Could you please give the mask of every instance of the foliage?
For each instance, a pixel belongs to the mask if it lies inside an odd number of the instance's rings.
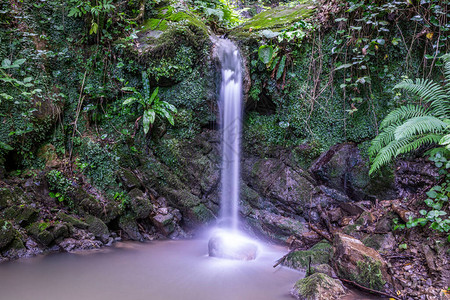
[[[122,89],[123,91],[132,92],[133,96],[126,99],[123,103],[124,106],[137,102],[142,106],[144,110],[142,118],[143,120],[144,133],[147,134],[149,130],[151,125],[155,122],[156,116],[160,116],[166,118],[170,124],[174,125],[174,121],[173,114],[177,112],[177,109],[171,104],[165,101],[161,101],[158,95],[159,87],[157,87],[150,95],[150,88],[147,74],[144,70],[142,73],[142,80],[144,88],[143,94],[138,91],[133,87],[123,87]]]
[[[369,173],[372,174],[388,163],[398,155],[415,151],[424,145],[431,145],[439,143],[449,131],[450,105],[450,88],[444,85],[440,85],[431,80],[425,79],[417,79],[415,82],[409,79],[408,78],[396,85],[394,89],[402,89],[417,95],[424,101],[424,105],[407,105],[396,109],[387,115],[380,125],[380,133],[372,142],[369,152],[373,157],[372,165]],[[450,65],[450,55],[448,54],[441,57],[448,67]],[[450,71],[446,73],[446,80],[450,81]]]
[[[227,28],[231,28],[239,23],[239,19],[237,15],[234,11],[234,9],[232,1],[226,0],[188,0],[189,3],[192,10],[198,14],[205,16],[207,22],[211,25],[216,24]]]
[[[447,240],[450,242],[450,218],[447,216],[450,208],[449,204],[450,190],[450,151],[442,148],[429,158],[439,168],[439,172],[441,176],[441,183],[431,188],[426,194],[429,197],[424,201],[430,210],[420,210],[421,217],[409,220],[406,225],[407,228],[416,227],[419,223],[422,227],[430,223],[430,228],[431,228],[440,232],[448,234]]]
[[[50,197],[55,199],[59,202],[64,202],[64,200],[68,200],[70,205],[72,203],[69,197],[69,193],[73,192],[73,185],[72,181],[65,177],[65,175],[60,171],[56,170],[52,170],[46,174],[46,178],[48,182],[50,191],[49,194]]]

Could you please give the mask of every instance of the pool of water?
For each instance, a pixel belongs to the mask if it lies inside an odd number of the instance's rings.
[[[266,299],[292,299],[289,292],[294,283],[304,275],[300,272],[283,267],[273,268],[275,261],[286,253],[286,249],[273,246],[266,246],[254,261],[236,261],[207,257],[207,240],[185,240],[183,241],[159,241],[144,243],[118,243],[116,247],[105,250],[75,254],[64,253],[37,257],[6,263],[0,265],[0,299],[41,300],[119,299],[136,300],[161,300],[182,299],[186,300],[221,299],[233,300]]]
[[[275,246],[261,246],[257,259],[252,261],[238,261],[207,257],[207,240],[184,240],[180,241],[157,241],[145,243],[119,243],[113,248],[75,253],[64,253],[41,256],[0,264],[0,300],[113,300],[117,299],[136,300],[254,300],[274,300],[293,299],[289,292],[296,281],[304,276],[304,273],[283,267],[273,268],[274,263],[287,252],[286,248]],[[344,299],[380,299],[367,295],[353,293]]]

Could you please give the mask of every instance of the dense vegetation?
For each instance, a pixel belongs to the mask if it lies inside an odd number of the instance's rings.
[[[24,242],[29,235],[47,246],[58,240],[55,227],[69,223],[78,228],[98,232],[95,237],[107,245],[109,231],[125,232],[128,239],[143,240],[147,232],[176,237],[182,236],[178,228],[190,229],[213,220],[218,208],[218,184],[217,171],[220,167],[217,95],[220,77],[213,43],[218,36],[229,37],[239,46],[245,67],[244,85],[245,107],[243,150],[244,154],[243,216],[256,216],[249,223],[275,241],[281,241],[316,222],[328,227],[322,208],[334,209],[338,201],[384,201],[394,185],[411,184],[408,192],[397,197],[415,213],[395,220],[393,226],[406,236],[408,229],[421,225],[441,239],[449,241],[450,147],[450,34],[450,1],[434,0],[421,1],[351,0],[347,1],[203,0],[42,0],[0,1],[0,201],[0,216],[5,231],[14,231],[4,249]],[[422,163],[432,170],[424,175],[416,168],[411,180],[399,180],[399,162]],[[286,184],[285,173],[295,179],[302,190],[286,201],[272,184]],[[329,159],[342,148],[350,148],[348,156]],[[33,216],[22,222],[22,211],[33,209]],[[376,274],[381,276],[380,265],[363,262],[377,270]],[[328,169],[314,170],[321,163],[333,165]],[[360,225],[347,223],[348,233]],[[283,221],[272,225],[273,214]],[[373,286],[382,287],[381,279]]]

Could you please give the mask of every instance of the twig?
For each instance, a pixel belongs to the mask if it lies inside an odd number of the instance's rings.
[[[350,280],[339,278],[338,279],[340,280],[347,283],[354,285],[354,286],[359,288],[364,291],[375,294],[398,300],[402,300],[401,299],[393,295],[388,294],[383,292],[371,289],[358,284],[358,283],[355,282]]]
[[[310,223],[309,225],[311,229],[317,233],[331,243],[333,243],[332,238],[325,233],[321,230],[316,227],[312,224]]]
[[[84,74],[83,80],[82,82],[81,89],[78,101],[77,109],[76,113],[76,117],[74,123],[73,131],[72,136],[71,147],[69,157],[69,161],[71,161],[72,157],[73,145],[73,141],[75,134],[75,133],[77,130],[77,123],[81,109],[84,98],[83,96],[82,98],[84,86],[87,73],[87,69]]]

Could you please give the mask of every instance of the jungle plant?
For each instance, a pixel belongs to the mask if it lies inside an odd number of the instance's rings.
[[[142,117],[143,123],[144,132],[146,135],[155,121],[157,115],[163,117],[167,119],[171,125],[174,125],[174,121],[173,114],[177,113],[177,109],[171,104],[165,101],[161,101],[158,95],[159,87],[157,87],[150,95],[150,87],[148,78],[147,73],[143,70],[142,76],[144,91],[143,93],[139,92],[133,87],[123,87],[122,90],[128,92],[132,92],[133,96],[126,99],[123,103],[124,106],[137,102],[142,106],[144,110],[143,115],[136,120],[137,123]]]
[[[86,15],[90,21],[91,25],[90,27],[89,34],[96,34],[101,26],[105,20],[106,14],[114,10],[115,6],[112,4],[113,0],[98,0],[94,1],[88,0],[70,0],[71,5],[70,10],[68,16],[73,17],[71,16],[80,17]]]
[[[371,169],[369,173],[372,174],[401,154],[410,153],[418,149],[424,145],[437,144],[441,142],[448,145],[448,136],[450,128],[450,54],[445,54],[442,58],[444,65],[445,84],[440,85],[432,80],[426,79],[416,79],[415,82],[410,79],[405,79],[394,87],[394,89],[401,89],[412,93],[418,96],[423,100],[422,105],[413,105],[411,104],[399,107],[387,115],[380,125],[380,133],[372,142],[369,153],[373,157]]]

